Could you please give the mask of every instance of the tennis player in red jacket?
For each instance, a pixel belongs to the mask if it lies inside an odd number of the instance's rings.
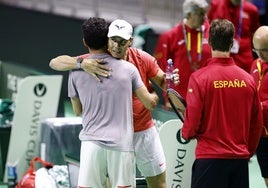
[[[233,25],[230,21],[226,20],[215,20],[211,23],[209,35],[209,43],[212,49],[212,58],[208,60],[208,65],[198,70],[191,75],[189,82],[186,101],[187,105],[184,124],[182,130],[182,137],[187,140],[194,138],[198,139],[195,154],[196,158],[192,170],[192,177],[191,188],[249,188],[248,165],[248,161],[253,155],[258,145],[262,129],[262,115],[261,108],[256,86],[252,77],[245,71],[238,67],[230,56],[230,50],[233,43],[233,38],[235,30]]]

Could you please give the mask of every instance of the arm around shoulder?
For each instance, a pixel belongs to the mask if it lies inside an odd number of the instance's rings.
[[[65,71],[75,69],[77,68],[77,59],[73,57],[66,55],[60,55],[62,56],[58,56],[52,59],[51,60],[49,64],[50,67],[55,70],[60,71]]]

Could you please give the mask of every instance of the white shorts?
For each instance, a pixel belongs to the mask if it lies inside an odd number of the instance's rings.
[[[137,132],[134,135],[135,152],[136,158],[136,163],[139,170],[144,177],[150,177],[158,175],[162,173],[166,170],[166,162],[164,153],[162,145],[160,139],[159,134],[155,126],[143,131]]]
[[[135,185],[135,159],[134,152],[122,152],[111,150],[101,147],[94,143],[90,141],[81,141],[80,162],[80,166],[78,182],[78,186],[85,187],[92,187],[105,188],[106,186],[107,177],[109,177],[111,187],[125,186],[134,187]]]

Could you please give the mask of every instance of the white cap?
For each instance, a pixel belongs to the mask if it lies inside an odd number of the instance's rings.
[[[110,24],[108,33],[108,37],[111,37],[118,36],[126,40],[129,40],[131,37],[133,32],[133,28],[127,21],[118,19],[116,20],[115,20]]]

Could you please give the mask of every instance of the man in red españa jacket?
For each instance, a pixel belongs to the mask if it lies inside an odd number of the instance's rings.
[[[262,108],[263,118],[264,124],[262,134],[256,153],[262,176],[264,178],[267,188],[268,186],[268,131],[268,26],[260,26],[256,31],[253,38],[253,42],[254,50],[257,54],[259,58],[254,61],[252,65],[251,71],[251,75],[253,76],[255,82],[258,87],[257,87]]]
[[[211,22],[214,19],[227,19],[233,23],[236,29],[234,38],[235,38],[233,46],[231,50],[231,56],[234,60],[237,65],[242,68],[248,72],[250,72],[251,65],[253,61],[252,46],[251,41],[253,34],[260,25],[259,16],[258,10],[256,6],[250,2],[246,0],[211,0],[210,7],[208,14],[208,18]]]
[[[193,73],[190,77],[186,99],[187,105],[184,124],[182,130],[182,137],[187,140],[194,138],[198,139],[195,153],[196,159],[193,165],[192,172],[192,188],[198,188],[202,187],[211,188],[249,188],[248,165],[248,161],[253,155],[258,145],[262,129],[262,117],[261,108],[256,86],[253,79],[247,72],[236,66],[233,60],[230,56],[230,49],[233,43],[234,25],[229,21],[225,19],[223,20],[214,20],[211,24],[209,34],[209,43],[212,49],[212,58],[208,60],[208,65]]]

